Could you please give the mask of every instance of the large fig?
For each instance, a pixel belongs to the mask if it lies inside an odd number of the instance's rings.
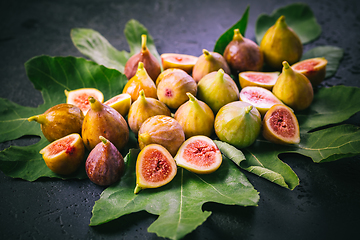
[[[298,62],[291,66],[293,69],[303,74],[309,79],[313,86],[314,87],[318,86],[324,79],[326,75],[326,69],[327,61],[324,57],[320,57],[318,58],[314,58],[306,59],[302,61]]]

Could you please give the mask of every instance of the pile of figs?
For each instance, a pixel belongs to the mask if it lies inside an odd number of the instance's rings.
[[[276,144],[298,144],[300,140],[299,126],[295,113],[309,107],[313,99],[313,89],[325,78],[326,58],[316,58],[299,61],[302,55],[302,45],[297,34],[285,23],[285,17],[281,16],[277,21],[265,34],[260,45],[242,36],[238,29],[234,30],[233,38],[222,54],[204,49],[202,55],[198,57],[184,54],[167,53],[161,54],[161,65],[146,47],[146,35],[142,35],[142,46],[140,51],[129,59],[124,70],[128,80],[122,92],[105,102],[100,90],[87,88],[65,91],[67,102],[53,107],[42,114],[31,117],[27,120],[39,122],[44,135],[51,143],[40,152],[49,168],[57,174],[71,174],[80,166],[86,155],[83,147],[89,151],[85,164],[85,170],[90,180],[96,184],[105,186],[118,182],[124,172],[124,161],[121,152],[128,143],[130,131],[134,133],[137,138],[140,151],[136,164],[136,183],[134,193],[138,193],[141,189],[161,187],[171,181],[180,167],[198,174],[209,174],[214,172],[220,167],[222,160],[221,152],[212,139],[218,139],[240,149],[248,147],[261,137]]]

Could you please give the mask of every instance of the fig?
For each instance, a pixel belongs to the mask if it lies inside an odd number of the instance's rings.
[[[263,53],[264,57],[264,62],[273,69],[281,69],[283,61],[287,61],[290,65],[299,61],[302,55],[303,51],[303,47],[300,39],[298,36],[287,24],[284,16],[280,16],[277,20],[275,24],[268,29],[264,35],[260,44],[260,49]]]
[[[215,144],[211,138],[205,136],[197,135],[199,136],[194,136],[186,140],[181,146],[178,152],[174,158],[177,165],[197,174],[208,174],[213,172],[217,170],[220,166],[222,162],[222,155],[216,144]]]
[[[220,108],[228,103],[239,100],[239,90],[236,84],[233,80],[229,75],[225,73],[223,69],[219,69],[217,72],[213,72],[206,75],[199,81],[198,86],[198,94],[197,96],[199,100],[204,101],[213,111],[215,115]]]
[[[165,54],[161,54],[161,58],[164,71],[165,70],[171,68],[176,68],[181,69],[190,74],[192,73],[193,68],[195,64],[198,59],[198,57],[190,55],[185,54],[167,53],[163,53]]]
[[[126,117],[130,108],[131,104],[132,104],[131,95],[127,93],[121,93],[123,94],[119,94],[111,98],[105,102],[103,103],[113,108],[117,111],[124,117]]]
[[[143,89],[147,97],[157,98],[157,96],[156,87],[154,82],[150,77],[147,72],[142,62],[139,62],[136,74],[127,82],[123,89],[123,93],[127,93],[132,96],[131,97],[132,102],[136,101],[139,95],[140,90]]]
[[[175,156],[178,150],[181,145],[185,140],[185,135],[183,130],[180,124],[173,118],[168,116],[160,115],[155,116],[151,117],[144,121],[139,130],[138,135],[138,140],[140,149],[142,149],[147,145],[154,144],[158,144],[163,146],[169,151],[172,156]]]
[[[157,115],[162,115],[171,116],[171,113],[169,108],[163,103],[156,99],[152,98],[147,98],[145,95],[144,90],[141,90],[138,99],[131,105],[128,116],[128,124],[131,130],[137,135],[141,125],[144,121],[150,117]]]
[[[126,63],[124,69],[124,73],[129,80],[136,74],[138,67],[139,62],[142,62],[150,78],[154,81],[155,81],[157,77],[161,72],[161,67],[159,62],[156,58],[148,49],[146,43],[147,45],[147,35],[143,34],[142,36],[141,34],[141,48],[140,52],[137,53],[130,57]]]
[[[198,59],[193,68],[192,76],[196,82],[198,82],[206,75],[214,71],[218,71],[219,69],[223,69],[225,73],[229,74],[230,76],[231,72],[230,68],[228,65],[224,57],[220,54],[216,52],[209,52],[208,50],[204,49],[203,48],[203,53]]]
[[[292,109],[282,104],[276,104],[271,107],[264,117],[263,122],[263,129],[262,133],[264,138],[274,143],[281,144],[296,144],[300,142],[300,138],[299,127],[298,121]]]
[[[100,186],[108,186],[119,181],[125,169],[125,165],[123,157],[116,147],[108,140],[102,136],[99,136],[99,140],[101,140],[91,151],[88,156],[86,160],[85,167],[86,173],[89,179],[94,183]]]
[[[90,104],[88,100],[89,97],[91,96],[97,99],[98,101],[103,102],[104,98],[103,94],[100,90],[93,88],[82,88],[70,91],[64,90],[64,92],[67,98],[66,103],[75,105],[76,106],[80,108],[83,111],[84,117],[90,108]]]
[[[227,45],[224,51],[223,55],[231,70],[233,74],[237,74],[244,71],[259,71],[262,69],[264,61],[262,52],[257,44],[253,41],[247,38],[243,37],[239,30],[240,29],[234,29],[234,33],[232,41]]]
[[[283,104],[270,90],[260,87],[253,86],[249,86],[244,88],[240,91],[240,100],[242,101],[247,102],[255,106],[262,116],[264,116],[266,112],[270,109],[270,107],[276,104]]]
[[[93,97],[89,97],[89,101],[91,107],[84,119],[82,129],[82,136],[84,144],[88,150],[92,150],[100,141],[99,137],[102,136],[107,139],[114,144],[119,151],[125,146],[128,141],[129,137],[129,129],[126,121],[122,115],[114,109],[100,102]]]
[[[314,93],[313,92],[313,88],[310,82],[305,75],[293,70],[290,66],[288,62],[284,61],[283,64],[283,70],[273,88],[272,91],[281,101],[292,108],[294,111],[306,109],[312,102]]]
[[[197,84],[193,78],[183,70],[178,69],[175,71],[171,71],[163,76],[159,82],[157,86],[157,95],[159,100],[167,105],[170,109],[176,109],[188,100],[188,96],[186,95],[187,91],[196,96],[197,92]]]
[[[227,104],[220,109],[215,118],[214,128],[216,134],[220,140],[230,144],[240,149],[247,147],[253,144],[260,133],[262,123],[261,120],[261,116],[258,110],[252,105],[246,102],[240,101],[236,101]]]
[[[175,113],[174,117],[180,124],[185,134],[185,138],[187,139],[193,136],[198,135],[204,135],[210,137],[213,132],[214,120],[214,116],[213,112],[209,106],[205,103],[196,99],[191,93],[187,93],[190,100],[180,106]]]
[[[314,87],[318,86],[325,78],[326,74],[326,69],[327,61],[324,57],[320,57],[318,58],[313,58],[304,60],[296,63],[291,66],[292,68],[293,69],[303,74],[309,79],[313,86]]]
[[[271,91],[273,87],[280,73],[281,72],[266,72],[250,71],[247,71],[239,73],[239,81],[241,88],[244,88],[248,86],[257,86],[265,88]]]
[[[155,84],[157,88],[159,83],[167,74],[168,74],[172,72],[176,72],[176,71],[180,72],[184,71],[184,70],[177,68],[167,68],[169,69],[165,69],[162,73],[159,74],[158,79],[157,77]]]
[[[73,133],[52,142],[42,149],[40,150],[40,154],[41,154],[48,168],[53,172],[57,174],[64,175],[68,175],[75,172],[80,166],[84,159],[84,155],[85,149],[81,136],[77,133]]]
[[[61,138],[73,133],[81,133],[82,126],[84,117],[83,112],[76,106],[71,104],[63,103],[54,106],[45,111],[43,114],[33,116],[28,118],[28,122],[35,121],[40,123],[41,129],[46,139],[50,142]]]
[[[156,144],[150,144],[143,148],[140,152],[137,158],[136,167],[136,186],[134,190],[135,194],[139,193],[142,189],[153,188],[157,188],[165,185],[171,181],[175,176],[177,172],[177,166],[174,159],[171,155],[163,146]]]

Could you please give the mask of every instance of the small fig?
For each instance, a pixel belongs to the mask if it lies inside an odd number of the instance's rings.
[[[134,190],[135,194],[139,193],[142,189],[153,188],[157,188],[165,185],[169,183],[175,176],[177,172],[177,167],[175,162],[173,158],[169,152],[162,146],[157,144],[150,144],[143,148],[140,152],[137,158],[136,167],[136,186]]]
[[[119,181],[125,169],[125,165],[123,157],[116,147],[108,140],[102,136],[98,137],[101,140],[91,151],[88,156],[86,161],[85,166],[86,173],[89,179],[94,183],[101,186],[107,186]]]
[[[104,101],[104,97],[102,92],[97,89],[93,88],[82,88],[78,89],[69,91],[65,90],[64,91],[67,98],[66,103],[75,105],[76,106],[80,108],[83,111],[84,117],[90,108],[90,104],[88,100],[89,97],[91,96],[98,100],[98,101],[102,102]]]
[[[302,55],[303,51],[303,47],[301,41],[296,33],[286,24],[284,16],[280,16],[274,25],[268,29],[262,39],[260,45],[260,49],[264,55],[264,60],[267,65],[274,69],[281,69],[283,61],[287,61],[291,64],[298,62]]]
[[[159,100],[167,105],[170,109],[177,109],[181,105],[188,100],[188,96],[186,95],[187,91],[196,96],[197,92],[197,85],[194,79],[188,74],[184,70],[177,69],[176,71],[172,71],[162,77],[161,81],[159,81],[157,88],[157,95]]]
[[[220,140],[228,143],[240,149],[247,147],[254,143],[256,139],[260,133],[261,127],[261,117],[259,111],[252,105],[248,103],[241,101],[236,101],[227,104],[220,109],[215,118],[214,128],[216,134]]]
[[[77,106],[70,104],[62,103],[64,104],[59,104],[54,106],[50,108],[42,114],[34,116],[28,118],[28,121],[35,121],[41,124],[41,129],[46,139],[50,142],[61,138],[73,133],[81,133],[82,126],[84,117],[83,112]]]
[[[148,49],[146,43],[147,45],[147,35],[143,34],[142,36],[141,34],[141,48],[140,52],[135,54],[129,58],[125,65],[124,69],[124,73],[129,80],[136,74],[138,67],[139,62],[142,62],[150,78],[154,81],[155,81],[158,76],[161,72],[161,67],[159,62],[154,56]]]
[[[174,118],[167,116],[161,115],[157,115],[147,119],[141,126],[138,133],[138,140],[140,149],[142,149],[147,145],[155,143],[163,146],[169,151],[172,156],[175,156],[178,150],[181,145],[185,140],[185,135],[183,130],[180,124]]]
[[[132,102],[136,101],[139,95],[139,91],[143,89],[147,97],[157,98],[157,92],[156,87],[154,82],[147,73],[146,69],[144,68],[144,64],[141,62],[139,62],[137,71],[135,75],[127,82],[123,89],[123,93],[127,93],[131,95],[131,98]]]
[[[285,60],[283,63],[283,70],[273,88],[272,91],[281,101],[292,108],[294,111],[306,109],[312,102],[314,93],[313,92],[313,88],[310,82],[305,75],[293,70]]]
[[[325,78],[326,74],[326,70],[327,60],[324,58],[319,58],[314,58],[308,59],[298,62],[291,66],[292,68],[293,69],[303,74],[309,79],[313,86],[314,87],[318,86]]]
[[[92,150],[100,141],[99,137],[102,136],[107,139],[115,145],[119,151],[125,146],[128,141],[129,137],[129,131],[127,123],[123,116],[118,112],[114,109],[100,102],[93,97],[89,97],[89,101],[91,107],[84,119],[82,129],[82,137],[85,145],[88,150]]]
[[[239,81],[241,88],[244,88],[248,86],[256,86],[265,88],[271,91],[273,87],[280,73],[281,72],[264,72],[250,71],[247,71],[239,73]]]
[[[127,93],[123,93],[115,96],[103,103],[113,108],[117,111],[124,117],[126,117],[130,108],[131,104],[132,104],[131,95]]]
[[[258,45],[253,41],[247,38],[243,37],[239,30],[240,29],[234,29],[234,33],[232,41],[227,45],[224,51],[223,55],[230,68],[234,74],[238,74],[239,72],[248,71],[259,71],[262,69],[264,61],[263,58],[263,54],[260,49]]]
[[[144,121],[150,117],[157,115],[162,115],[171,116],[171,113],[169,108],[163,103],[156,99],[152,98],[147,98],[143,90],[141,90],[138,99],[131,105],[128,116],[128,123],[131,130],[137,135],[140,128],[140,127]]]
[[[84,159],[84,155],[85,149],[81,136],[77,133],[73,133],[59,139],[49,144],[44,148],[40,150],[45,163],[50,170],[57,174],[63,175],[67,175],[75,172],[80,166]]]
[[[182,144],[175,157],[175,161],[177,165],[186,169],[192,172],[200,174],[208,174],[213,172],[217,170],[220,166],[222,162],[222,155],[216,144],[214,143],[212,139],[206,136],[202,136],[194,136],[188,139]]]
[[[281,144],[296,144],[300,142],[300,138],[299,127],[298,121],[293,111],[288,107],[282,104],[276,104],[271,107],[264,117],[263,122],[263,130],[262,135],[263,133],[264,138],[274,143]]]
[[[225,73],[229,74],[230,76],[231,72],[230,68],[228,65],[224,57],[220,54],[216,52],[209,52],[208,50],[204,49],[203,48],[203,53],[198,59],[193,69],[192,75],[195,81],[198,82],[202,79],[201,78],[210,73],[214,71],[218,71],[219,69],[223,69]]]
[[[199,81],[198,86],[198,99],[205,102],[213,111],[215,115],[220,108],[228,103],[239,100],[239,90],[236,84],[233,80],[229,75],[225,73],[223,69],[219,69],[217,72],[213,72],[206,75]]]
[[[161,58],[164,71],[165,70],[171,68],[176,68],[181,69],[190,74],[192,73],[193,68],[195,64],[198,59],[198,57],[190,55],[185,54],[167,53],[163,53],[165,54],[161,54]]]
[[[185,134],[185,138],[187,139],[193,136],[198,135],[204,135],[210,137],[213,132],[214,120],[214,115],[210,107],[205,103],[196,99],[191,93],[187,93],[189,100],[180,106],[175,113],[174,118],[179,122],[182,127]]]

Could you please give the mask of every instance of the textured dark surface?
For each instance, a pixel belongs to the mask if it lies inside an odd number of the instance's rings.
[[[174,52],[200,55],[203,48],[212,49],[217,38],[227,29],[239,20],[246,7],[250,4],[250,14],[246,37],[255,39],[254,29],[256,20],[259,14],[264,13],[270,14],[273,10],[294,2],[289,0],[217,1],[159,1],[97,1],[93,0],[29,1],[12,0],[0,2],[0,97],[9,99],[21,105],[35,107],[42,103],[42,94],[35,89],[25,74],[24,63],[31,58],[39,55],[62,56],[83,56],[72,44],[70,37],[70,29],[76,27],[91,28],[100,32],[115,48],[129,50],[123,32],[126,22],[133,18],[145,25],[154,39],[159,53]],[[208,203],[203,208],[213,212],[206,222],[184,238],[187,239],[346,239],[358,235],[360,208],[360,156],[352,157],[329,163],[315,164],[310,159],[296,155],[285,155],[282,159],[291,166],[300,178],[300,185],[292,191],[280,187],[249,173],[245,173],[253,185],[260,193],[259,206],[246,208],[237,206],[226,206]],[[99,198],[103,188],[94,185],[89,180],[75,181],[65,181],[49,179],[41,179],[34,182],[29,182],[8,177],[0,171],[0,239],[158,239],[156,235],[147,232],[147,228],[157,217],[144,212],[134,213],[98,227],[88,227],[94,202]],[[322,28],[321,37],[306,46],[305,50],[322,45],[332,45],[344,48],[345,55],[335,76],[325,81],[322,85],[331,86],[340,84],[360,87],[360,16],[359,1],[338,0],[334,1],[317,0],[313,1],[303,1],[310,6]],[[29,145],[37,139],[22,138],[18,140],[0,143],[1,150],[13,145]],[[346,122],[360,126],[360,118],[358,114]]]

